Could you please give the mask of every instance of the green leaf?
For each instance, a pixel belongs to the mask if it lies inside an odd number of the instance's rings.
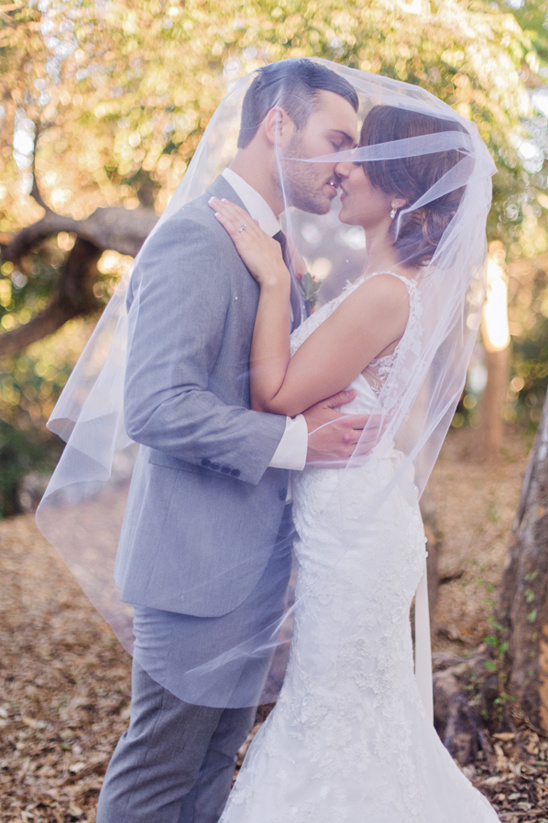
[[[535,596],[535,592],[530,589],[526,589],[524,593],[524,595],[525,599],[528,604],[532,602],[534,600]]]

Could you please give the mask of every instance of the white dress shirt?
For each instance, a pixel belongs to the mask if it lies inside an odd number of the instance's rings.
[[[285,431],[270,462],[270,467],[288,469],[301,471],[305,466],[308,442],[308,431],[306,422],[302,414],[294,418],[287,417]],[[239,175],[230,169],[225,169],[222,174],[238,196],[253,219],[257,220],[260,228],[272,237],[282,229],[278,219],[264,198],[248,183]]]

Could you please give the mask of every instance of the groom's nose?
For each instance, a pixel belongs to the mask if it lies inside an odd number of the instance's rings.
[[[335,167],[334,171],[336,176],[340,179],[347,178],[349,174],[352,167],[352,164],[348,162],[339,162]]]

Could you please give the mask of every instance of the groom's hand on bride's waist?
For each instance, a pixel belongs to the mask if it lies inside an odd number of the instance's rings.
[[[307,463],[329,464],[334,463],[346,463],[352,456],[368,454],[379,440],[386,421],[379,416],[363,414],[350,414],[338,411],[340,407],[352,401],[357,393],[353,390],[341,392],[314,405],[303,413],[308,427],[308,440]]]

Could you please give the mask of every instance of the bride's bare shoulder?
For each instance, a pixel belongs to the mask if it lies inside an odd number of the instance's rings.
[[[374,302],[380,309],[385,308],[388,310],[395,305],[404,301],[408,304],[409,286],[410,278],[406,278],[388,270],[387,272],[376,272],[363,278],[362,284],[356,289],[354,293],[357,299],[369,303]]]

